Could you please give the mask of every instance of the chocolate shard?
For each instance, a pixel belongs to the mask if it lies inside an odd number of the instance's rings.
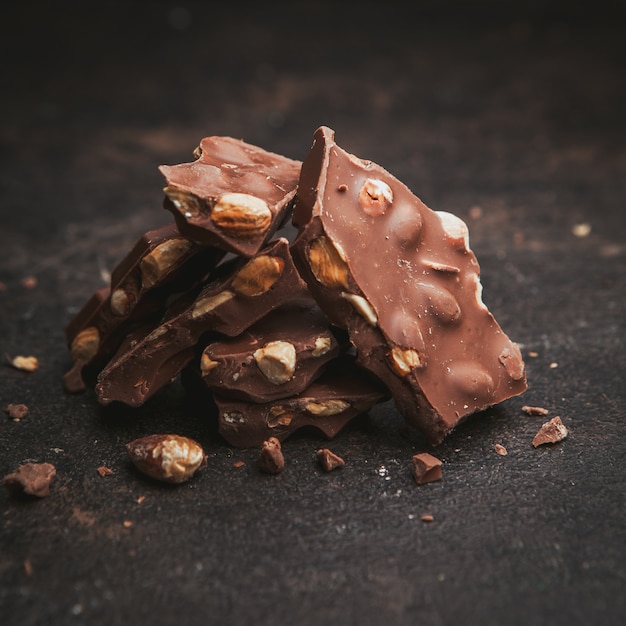
[[[338,356],[342,347],[332,331],[327,319],[313,300],[309,297],[289,302],[270,313],[237,337],[221,337],[210,341],[202,351],[199,365],[203,381],[209,389],[225,397],[261,403],[295,395],[301,392],[322,373],[328,362]]]
[[[243,448],[259,446],[271,436],[283,440],[301,428],[311,427],[317,430],[327,439],[331,439],[344,429],[353,419],[389,398],[387,390],[376,380],[356,366],[350,357],[347,355],[334,360],[322,375],[300,394],[266,403],[253,403],[225,398],[216,394],[212,397],[218,411],[218,431],[232,446]]]
[[[301,163],[231,137],[204,137],[195,153],[197,161],[170,166],[163,165],[159,168],[166,180],[164,207],[172,213],[181,232],[190,239],[247,257],[253,257],[283,223],[292,205],[297,185]]]
[[[98,401],[104,405],[116,400],[132,406],[139,406],[174,379],[193,358],[196,344],[205,333],[218,332],[235,337],[277,307],[306,293],[306,288],[294,266],[286,239],[280,238],[264,247],[253,259],[236,258],[220,266],[210,282],[197,291],[177,300],[167,311],[161,321],[141,329],[134,335],[129,335],[125,343],[99,374],[96,391]]]
[[[399,410],[409,423],[419,428],[433,445],[438,443],[467,416],[526,390],[524,365],[518,346],[507,337],[482,301],[478,262],[469,247],[467,225],[452,214],[429,210],[407,187],[378,165],[347,153],[335,143],[333,130],[322,126],[315,132],[314,143],[302,167],[293,221],[299,232],[293,247],[294,259],[314,298],[333,323],[346,329],[357,350],[359,363],[380,378],[388,386]]]
[[[176,294],[192,288],[205,278],[226,255],[223,250],[199,245],[182,236],[173,222],[146,232],[113,270],[110,285],[97,290],[70,322],[66,329],[66,338],[74,364],[63,378],[66,391],[75,392],[85,390],[85,377],[97,372],[115,352],[128,333],[140,323],[164,313],[168,301]]]

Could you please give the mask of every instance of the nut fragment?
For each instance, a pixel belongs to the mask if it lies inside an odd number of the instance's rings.
[[[200,368],[202,373],[206,374],[210,372],[216,368],[219,364],[219,362],[212,359],[209,354],[203,351],[200,361]]]
[[[306,403],[305,410],[314,415],[319,416],[330,416],[339,414],[345,411],[351,406],[349,402],[342,400],[334,399],[336,400],[329,400],[318,402],[310,401]]]
[[[170,483],[181,483],[190,479],[198,469],[206,465],[206,456],[200,444],[190,438],[174,434],[156,434],[137,439],[127,444],[126,449],[132,461],[139,471],[157,480]]]
[[[508,453],[507,449],[502,445],[500,444],[495,444],[494,446],[494,450],[498,455],[502,456],[506,456]]]
[[[114,289],[110,297],[110,309],[114,315],[123,316],[128,315],[134,306],[136,301],[136,296],[122,287]]]
[[[189,218],[198,217],[202,211],[202,207],[200,199],[193,194],[173,186],[166,186],[163,191],[175,207],[184,217]]]
[[[524,405],[521,410],[529,415],[536,416],[545,416],[549,414],[549,410],[538,406],[534,406]]]
[[[401,376],[407,376],[414,368],[422,367],[425,363],[423,357],[416,351],[412,349],[403,349],[398,346],[394,346],[391,351],[391,358],[395,371]]]
[[[293,378],[297,361],[297,354],[294,345],[289,342],[283,341],[273,341],[266,344],[261,348],[256,350],[253,355],[259,369],[270,382],[276,385],[284,384]]]
[[[39,363],[37,357],[33,356],[20,356],[22,355],[14,357],[11,361],[11,365],[17,369],[24,370],[22,371],[32,372],[38,369]]]
[[[194,304],[191,315],[194,319],[208,314],[221,305],[235,297],[235,294],[231,291],[225,290],[214,295],[200,299]]]
[[[71,356],[74,361],[89,361],[98,353],[100,342],[100,333],[96,327],[91,326],[83,329],[76,335],[71,344],[70,352]]]
[[[316,453],[317,458],[323,470],[327,473],[345,465],[344,459],[340,457],[327,448],[318,449]]]
[[[172,270],[180,259],[187,254],[193,245],[189,240],[182,238],[175,238],[164,242],[155,247],[152,251],[144,256],[140,263],[140,268],[142,279],[142,286],[145,288],[150,288],[167,276]]]
[[[226,193],[220,197],[211,212],[211,221],[225,234],[232,237],[242,239],[250,239],[264,235],[271,225],[272,219],[272,214],[266,202],[258,197],[242,193]]]
[[[314,348],[311,353],[314,357],[324,356],[331,348],[332,343],[330,337],[326,336],[321,336],[316,338],[314,344]]]
[[[323,285],[330,288],[342,287],[348,290],[348,268],[332,241],[325,236],[321,236],[311,242],[308,248],[307,253],[310,267],[313,274],[318,281]]]
[[[442,463],[439,459],[428,453],[420,453],[412,456],[412,473],[417,484],[423,484],[440,480],[442,477]]]
[[[282,274],[284,267],[284,261],[278,257],[267,255],[260,255],[249,260],[236,275],[231,284],[232,288],[237,292],[243,295],[250,296],[257,296],[265,293],[278,281]]]
[[[18,467],[16,471],[3,477],[3,485],[12,493],[18,495],[28,495],[41,498],[48,496],[50,489],[50,485],[56,474],[56,470],[55,466],[49,463],[27,463]]]
[[[268,440],[264,441],[259,458],[259,468],[262,472],[272,474],[278,474],[284,469],[285,463],[284,457],[281,448],[281,444],[278,438],[274,437],[270,437]]]
[[[359,314],[363,316],[366,321],[372,326],[377,326],[378,320],[377,316],[371,304],[362,296],[355,294],[345,292],[341,292],[341,296],[352,304],[352,305]]]
[[[362,186],[359,195],[359,203],[364,212],[369,215],[375,217],[383,215],[393,202],[393,193],[388,184],[381,180],[377,179],[367,179]]]
[[[532,442],[533,447],[537,447],[544,444],[555,443],[559,442],[566,438],[568,434],[568,430],[558,415],[543,424],[535,436]]]

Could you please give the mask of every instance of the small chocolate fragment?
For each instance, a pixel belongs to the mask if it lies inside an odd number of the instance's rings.
[[[559,442],[566,438],[568,434],[568,430],[559,416],[555,416],[554,418],[543,424],[533,439],[532,444],[535,448],[541,445],[555,443]]]
[[[26,417],[29,411],[29,407],[25,404],[16,404],[10,403],[5,407],[5,411],[11,419],[15,421],[19,421]]]
[[[369,410],[373,405],[388,399],[388,392],[379,382],[356,366],[351,358],[343,356],[330,363],[325,372],[299,395],[260,404],[228,399],[215,394],[213,399],[218,411],[218,432],[234,447],[256,447],[272,435],[283,440],[299,429],[307,426],[315,428],[327,439],[331,439],[344,429],[353,419]]]
[[[263,249],[252,259],[234,259],[218,268],[217,277],[201,289],[199,293],[191,293],[175,302],[159,323],[142,329],[122,345],[116,354],[99,374],[96,389],[98,401],[104,405],[116,400],[132,406],[139,406],[165,385],[172,381],[193,358],[196,345],[204,333],[217,332],[232,336],[237,335],[277,307],[306,293],[304,284],[298,275],[292,261],[287,240],[281,237]]]
[[[16,471],[3,477],[3,484],[9,491],[15,495],[24,495],[42,498],[49,495],[50,485],[56,474],[56,470],[55,466],[49,463],[27,463],[18,467]]]
[[[301,163],[233,138],[212,136],[202,139],[195,162],[168,166],[164,165],[159,168],[166,179],[164,207],[173,214],[181,233],[190,239],[248,257],[254,256],[282,224],[293,200],[298,182]]]
[[[207,276],[225,256],[225,251],[196,244],[181,236],[175,224],[171,223],[145,233],[112,272],[110,285],[97,290],[67,326],[66,336],[73,362],[71,369],[64,375],[64,385],[67,391],[73,393],[85,390],[85,376],[102,368],[104,364],[116,351],[126,335],[141,322],[163,314],[167,303],[175,294],[191,289]]]
[[[478,261],[469,248],[467,226],[453,214],[431,211],[404,185],[376,163],[364,161],[342,150],[334,141],[334,132],[322,126],[315,134],[313,147],[303,163],[293,218],[299,233],[293,245],[294,260],[311,293],[332,323],[346,329],[357,350],[358,361],[387,385],[399,410],[409,423],[421,429],[431,443],[437,444],[467,416],[526,390],[524,364],[518,346],[506,336],[482,301]]]
[[[258,462],[259,468],[262,472],[270,474],[279,474],[284,468],[285,462],[281,447],[281,443],[276,437],[271,437],[263,442]]]
[[[223,396],[260,403],[295,395],[303,391],[323,370],[328,362],[338,356],[341,348],[326,318],[311,298],[290,302],[271,312],[240,335],[232,338],[222,338],[212,341],[203,349],[200,361],[200,370],[206,386]]]
[[[434,456],[428,453],[420,453],[412,456],[412,471],[415,481],[419,485],[435,481],[441,480],[442,476],[442,462]]]
[[[177,434],[156,434],[137,439],[127,444],[126,448],[130,458],[139,471],[150,477],[163,482],[178,484],[188,481],[198,470],[206,465],[207,458],[201,445],[192,439]]]
[[[345,465],[345,461],[340,457],[327,448],[324,448],[317,450],[316,455],[320,465],[324,471],[328,473],[336,469]]]

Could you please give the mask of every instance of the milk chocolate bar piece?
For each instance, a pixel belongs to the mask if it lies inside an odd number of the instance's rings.
[[[229,336],[236,336],[271,311],[291,299],[303,296],[307,291],[293,264],[287,239],[281,238],[270,244],[252,259],[233,259],[219,267],[214,278],[197,293],[178,299],[168,310],[160,323],[150,326],[120,349],[100,373],[96,387],[98,401],[104,405],[118,400],[131,406],[139,406],[176,377],[183,367],[193,358],[195,345],[206,332],[219,332]]]
[[[181,232],[190,239],[248,257],[255,255],[281,225],[291,207],[297,185],[301,163],[230,137],[211,136],[203,139],[194,154],[198,158],[194,162],[168,166],[164,165],[159,168],[166,180],[164,207],[173,214]]]
[[[116,267],[112,274],[110,287],[99,289],[87,302],[66,328],[66,337],[74,364],[64,377],[64,385],[69,392],[82,391],[85,386],[83,370],[99,368],[114,354],[127,332],[134,327],[135,322],[165,311],[167,300],[176,292],[181,292],[191,288],[208,275],[225,255],[223,250],[199,245],[180,235],[175,224],[171,223],[146,232]]]
[[[327,439],[331,439],[344,429],[354,418],[366,412],[376,404],[388,399],[388,392],[379,382],[362,370],[347,356],[335,359],[322,375],[300,394],[266,403],[253,403],[225,398],[216,394],[212,397],[218,412],[218,432],[234,447],[257,447],[270,437],[275,437],[282,441],[297,430],[307,426],[315,428]]]
[[[321,373],[329,361],[339,355],[341,347],[325,316],[310,297],[299,301],[290,302],[275,310],[237,337],[214,340],[204,347],[200,360],[200,370],[205,384],[216,393],[227,397],[261,403],[298,394],[311,384]]]
[[[361,364],[379,377],[389,388],[397,406],[408,422],[420,428],[433,445],[440,442],[464,417],[526,390],[525,370],[519,348],[504,333],[482,301],[478,262],[469,247],[466,223],[449,213],[430,211],[407,187],[377,164],[357,158],[336,145],[333,130],[322,126],[315,133],[313,146],[303,165],[293,220],[300,232],[293,246],[294,259],[313,296],[332,321],[348,330]]]

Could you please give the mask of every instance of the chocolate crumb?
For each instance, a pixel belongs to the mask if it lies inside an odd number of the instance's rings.
[[[245,462],[240,460],[241,461],[235,461],[237,462],[233,463],[233,467],[238,468],[240,468],[244,466],[245,464]]]
[[[279,474],[284,468],[285,463],[280,441],[274,437],[270,437],[269,439],[263,442],[263,446],[261,450],[258,463],[259,463],[259,468],[262,472],[272,474]]]
[[[3,484],[13,495],[27,495],[42,498],[49,495],[50,485],[56,474],[56,470],[55,466],[49,463],[27,463],[18,467],[16,471],[3,477]]]
[[[318,449],[316,453],[317,458],[323,470],[328,473],[337,468],[342,467],[345,465],[344,459],[340,457],[327,448]]]
[[[26,559],[23,563],[24,572],[26,576],[32,576],[34,570],[31,562],[30,559]]]
[[[25,277],[21,280],[21,285],[26,288],[29,289],[33,288],[37,286],[38,282],[37,278],[34,276],[30,275]]]
[[[434,516],[431,514],[423,514],[420,519],[424,522],[427,523],[432,523],[434,520]]]
[[[535,448],[541,445],[551,443],[556,443],[566,438],[568,434],[568,430],[562,422],[559,416],[555,416],[555,417],[543,424],[533,439],[532,444]]]
[[[25,417],[28,413],[29,409],[27,405],[23,404],[14,404],[10,403],[4,408],[9,417],[15,421],[19,421]]]
[[[420,453],[412,456],[412,470],[416,483],[421,485],[427,483],[440,480],[442,477],[442,463],[439,459],[428,453]]]
[[[544,416],[549,413],[548,409],[542,407],[526,405],[522,407],[522,411],[523,411],[529,415],[537,416]]]
[[[500,444],[494,444],[494,449],[497,454],[502,456],[506,456],[508,453],[507,449],[502,445]]]
[[[96,470],[101,477],[104,477],[112,475],[114,473],[113,470],[105,466],[100,466]]]

